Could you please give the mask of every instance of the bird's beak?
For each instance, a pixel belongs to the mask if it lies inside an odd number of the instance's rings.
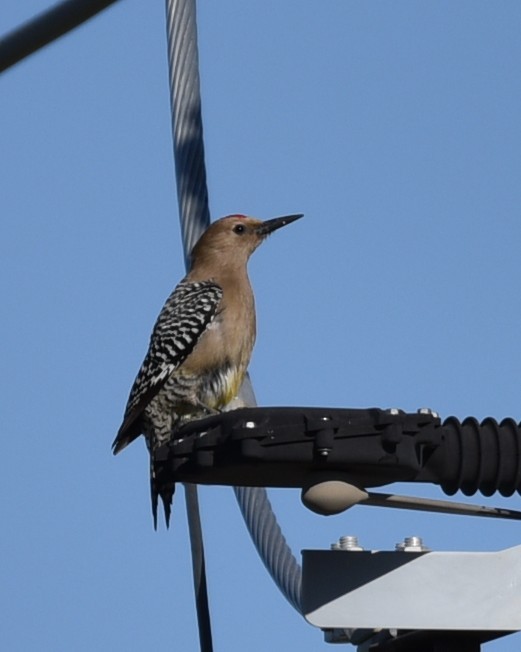
[[[258,234],[262,236],[266,236],[278,229],[294,221],[303,217],[303,214],[295,214],[276,218],[262,222],[259,226],[255,229]]]

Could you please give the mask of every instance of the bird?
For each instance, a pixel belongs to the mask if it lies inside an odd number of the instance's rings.
[[[301,218],[301,213],[264,220],[237,214],[224,217],[212,223],[197,241],[191,253],[188,272],[168,297],[153,328],[147,353],[131,389],[121,425],[112,446],[114,455],[118,453],[143,433],[150,456],[150,481],[153,523],[156,530],[159,497],[163,504],[166,527],[169,527],[175,483],[170,479],[165,480],[159,472],[155,457],[156,450],[173,439],[181,424],[220,412],[237,395],[247,370],[256,337],[256,321],[255,302],[247,270],[248,259],[261,243],[274,231]]]

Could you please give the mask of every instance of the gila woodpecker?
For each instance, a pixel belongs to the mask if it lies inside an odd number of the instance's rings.
[[[132,387],[121,426],[112,446],[115,455],[140,435],[144,434],[150,455],[151,492],[154,527],[157,527],[158,496],[162,498],[167,528],[169,524],[174,485],[159,479],[155,464],[155,451],[174,437],[178,427],[188,421],[214,414],[222,409],[237,395],[248,366],[256,335],[256,322],[254,298],[247,272],[247,263],[251,255],[267,236],[277,229],[303,217],[299,214],[264,221],[240,215],[232,215],[213,222],[192,249],[190,271],[170,295],[159,315],[153,330],[148,351]]]

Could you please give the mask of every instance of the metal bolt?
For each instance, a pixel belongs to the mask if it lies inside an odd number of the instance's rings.
[[[359,544],[358,537],[353,535],[341,536],[338,542],[331,544],[331,550],[354,551],[361,551],[364,549]]]
[[[256,425],[255,422],[251,421],[247,421],[245,424],[245,427],[250,429],[255,428]]]
[[[399,543],[397,543],[395,547],[396,551],[411,552],[425,552],[429,550],[423,543],[422,537],[416,536],[411,536],[409,537],[405,537],[403,541]]]

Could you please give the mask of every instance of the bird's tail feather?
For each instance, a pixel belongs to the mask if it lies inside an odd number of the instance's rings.
[[[158,493],[156,489],[155,484],[154,478],[151,470],[151,498],[154,530],[158,531],[157,530],[157,522],[158,500]]]
[[[158,502],[159,496],[161,499],[163,504],[165,517],[166,527],[169,528],[171,513],[171,507],[175,488],[175,484],[172,482],[165,483],[161,478],[161,472],[154,460],[151,457],[150,468],[151,494],[152,511],[153,517],[154,529],[157,530],[157,522]]]
[[[169,486],[163,486],[161,489],[160,496],[163,503],[165,518],[166,525],[167,529],[169,528],[171,512],[171,508],[175,486],[172,482]]]

